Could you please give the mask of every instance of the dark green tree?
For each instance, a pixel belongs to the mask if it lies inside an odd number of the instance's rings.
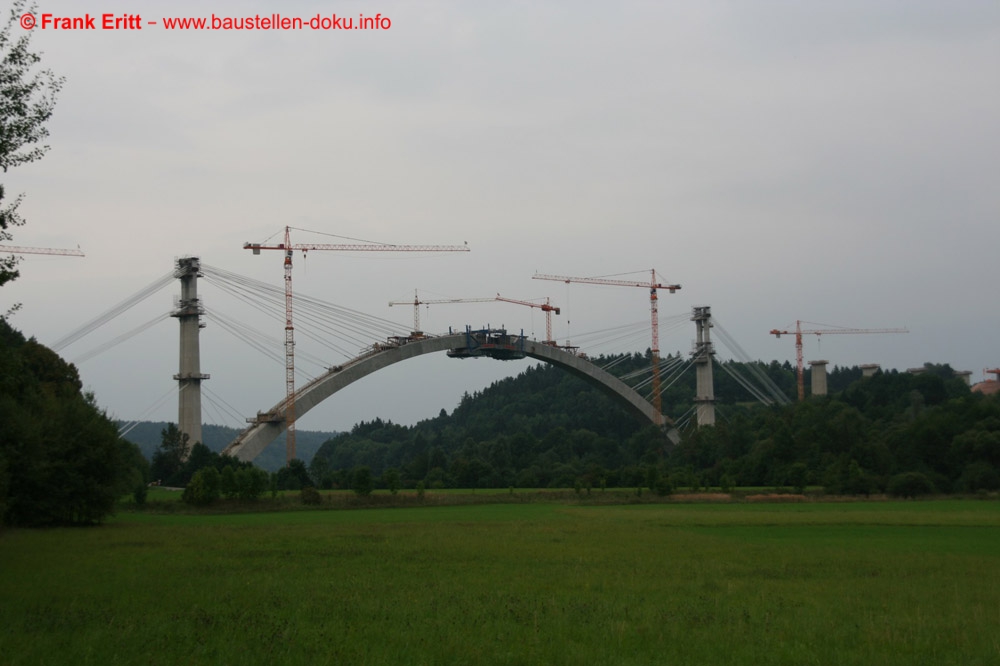
[[[309,486],[316,487],[309,475],[304,462],[298,459],[294,459],[289,462],[287,466],[281,469],[277,473],[277,482],[279,490],[300,490]]]
[[[268,487],[269,479],[268,473],[254,466],[245,466],[236,471],[235,476],[237,495],[241,500],[255,500],[262,496]]]
[[[50,70],[37,68],[41,60],[40,55],[29,48],[32,31],[20,29],[19,18],[30,9],[24,0],[13,0],[6,22],[0,30],[0,166],[5,174],[10,168],[39,160],[50,148],[42,142],[48,137],[47,123],[53,113],[57,94],[65,81]],[[8,203],[4,203],[5,193],[4,186],[0,182],[0,242],[12,239],[10,228],[25,224],[18,211],[23,195],[16,196]],[[17,256],[0,257],[0,286],[18,277]]]
[[[59,358],[54,352],[33,341],[28,341],[0,317],[0,481],[0,513],[8,524],[27,526],[98,523],[111,513],[117,498],[132,491],[143,471],[135,471],[135,450],[120,440],[115,425],[97,405],[92,394],[82,393],[75,367]]]
[[[353,470],[351,477],[351,486],[353,491],[359,496],[365,497],[371,494],[373,490],[373,480],[370,468],[362,466]]]
[[[300,492],[300,499],[304,505],[320,505],[322,502],[322,496],[317,489],[311,486],[304,486]]]
[[[220,474],[220,493],[227,498],[235,498],[238,494],[238,489],[236,476],[236,472],[231,465],[226,465],[222,470]]]
[[[919,496],[932,494],[936,491],[933,483],[924,474],[917,472],[908,472],[891,477],[886,491],[893,496],[907,498],[915,498]]]
[[[182,500],[187,503],[198,506],[204,506],[214,503],[220,497],[220,473],[213,467],[206,467],[197,471],[187,485],[182,495]]]
[[[154,454],[152,459],[150,473],[153,480],[164,485],[170,485],[176,481],[179,474],[184,467],[190,448],[187,435],[181,433],[175,424],[171,423],[161,431],[161,445]],[[185,485],[182,481],[177,485]]]
[[[399,472],[394,468],[390,468],[384,472],[382,476],[383,482],[392,495],[396,495],[400,489],[401,479]]]

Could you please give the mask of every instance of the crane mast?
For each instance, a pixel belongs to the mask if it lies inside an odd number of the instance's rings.
[[[615,286],[637,287],[649,289],[650,297],[651,330],[652,344],[651,348],[652,382],[652,397],[657,416],[662,420],[661,395],[660,397],[661,385],[659,366],[658,313],[658,289],[666,289],[672,294],[682,287],[678,284],[663,284],[658,282],[655,269],[651,269],[649,282],[591,277],[573,277],[542,274],[535,273],[533,279],[560,281],[567,283],[576,283]]]
[[[423,332],[420,327],[420,318],[419,305],[442,304],[450,304],[480,302],[491,302],[496,299],[490,298],[478,298],[438,299],[422,300],[419,298],[417,290],[414,290],[414,298],[412,302],[414,310],[414,323],[413,336],[422,336]],[[390,301],[388,306],[401,305],[410,305],[411,301]]]
[[[545,298],[545,303],[537,303],[507,298],[503,297],[498,293],[495,300],[522,305],[534,308],[539,308],[545,313],[546,319],[546,335],[545,344],[555,346],[552,333],[552,314],[560,315],[561,311],[560,307],[552,306],[548,297]]]
[[[286,444],[286,465],[295,457],[295,402],[294,349],[292,258],[294,251],[298,250],[304,254],[312,250],[353,251],[392,251],[415,252],[427,251],[440,252],[469,252],[469,245],[404,245],[376,243],[330,244],[300,243],[292,244],[290,235],[291,227],[286,226],[284,230],[284,242],[276,245],[269,245],[258,243],[244,243],[243,248],[251,250],[255,255],[260,254],[261,250],[278,250],[284,253],[285,312],[285,372],[286,394],[284,419],[287,425]]]
[[[819,336],[823,335],[844,334],[875,334],[898,333],[908,333],[908,329],[902,328],[868,329],[850,328],[803,329],[800,324],[805,323],[798,319],[794,330],[785,330],[773,329],[769,332],[779,339],[781,335],[795,335],[798,401],[803,401],[805,396],[804,385],[803,352],[803,335],[812,334]]]

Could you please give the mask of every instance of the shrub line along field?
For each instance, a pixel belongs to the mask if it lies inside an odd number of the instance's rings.
[[[1000,655],[1000,502],[971,500],[938,500],[913,502],[693,503],[590,505],[555,501],[336,511],[187,514],[124,512],[95,529],[6,530],[0,535],[0,652],[4,664],[345,664],[577,664],[583,662],[626,664],[996,664]]]

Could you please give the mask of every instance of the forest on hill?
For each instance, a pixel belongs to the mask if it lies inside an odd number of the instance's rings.
[[[939,492],[965,492],[1000,488],[1000,398],[977,395],[946,365],[926,364],[921,375],[888,371],[863,379],[860,368],[833,368],[828,374],[829,395],[783,405],[759,405],[729,372],[715,372],[719,419],[716,427],[686,428],[680,445],[671,446],[653,426],[645,426],[587,383],[552,366],[535,366],[462,399],[455,410],[408,427],[376,419],[328,440],[309,464],[310,477],[321,487],[349,487],[354,470],[430,487],[664,487],[753,486],[801,488],[818,485],[832,492],[863,494],[885,491],[900,475],[918,475],[920,484]],[[665,412],[679,415],[690,411],[695,393],[693,373],[687,371],[662,393]],[[795,373],[790,363],[754,364],[788,396],[795,396]],[[616,375],[626,375],[649,365],[647,354],[595,359],[599,365],[614,365]],[[744,375],[754,374],[740,363]]]

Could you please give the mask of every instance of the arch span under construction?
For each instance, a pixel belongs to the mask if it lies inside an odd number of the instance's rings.
[[[355,382],[390,365],[421,355],[446,351],[451,356],[462,358],[484,356],[502,359],[530,357],[559,367],[594,385],[640,419],[664,427],[667,436],[676,444],[680,437],[671,420],[658,413],[652,404],[632,388],[585,358],[548,344],[518,336],[509,336],[502,330],[484,330],[430,337],[390,339],[389,343],[377,343],[364,353],[342,365],[333,367],[296,391],[294,400],[297,419],[337,392]],[[222,452],[246,461],[252,460],[286,429],[285,410],[286,400],[282,400],[270,410],[259,413],[254,422],[228,445]]]

